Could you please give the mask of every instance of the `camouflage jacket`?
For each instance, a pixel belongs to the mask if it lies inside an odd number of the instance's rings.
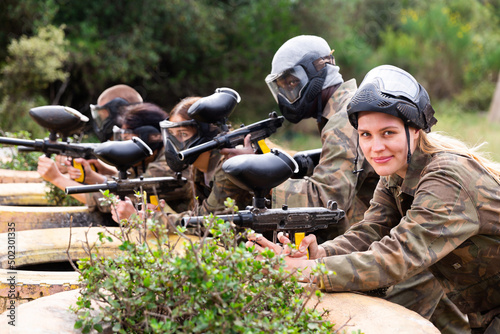
[[[193,170],[191,165],[190,168],[184,169],[180,175],[188,180],[183,187],[177,188],[167,194],[163,194],[161,198],[165,200],[170,207],[175,212],[182,212],[188,210],[192,205],[193,198],[192,193],[192,176]],[[155,161],[148,164],[146,172],[143,176],[148,177],[155,177],[176,176],[176,174],[168,165],[165,159],[164,149],[162,148]]]
[[[209,160],[209,165],[206,173],[200,171],[192,166],[190,166],[191,175],[189,180],[191,188],[189,193],[190,199],[186,203],[186,209],[182,211],[176,211],[179,213],[167,216],[170,221],[175,224],[184,216],[205,216],[211,213],[218,214],[225,213],[226,208],[224,203],[228,197],[232,198],[239,209],[243,209],[252,203],[252,194],[249,192],[240,188],[230,181],[222,169],[222,165],[225,160],[218,150],[212,150]]]
[[[329,200],[333,200],[338,203],[338,207],[346,212],[346,218],[341,226],[328,231],[319,231],[315,234],[323,241],[329,240],[344,232],[350,224],[362,220],[364,212],[368,209],[370,200],[379,178],[370,165],[366,163],[360,149],[357,168],[364,168],[362,172],[355,174],[353,162],[356,156],[357,144],[357,132],[351,125],[348,120],[346,108],[357,88],[355,80],[353,79],[342,84],[334,93],[324,109],[323,116],[329,120],[321,131],[322,149],[319,163],[315,168],[312,176],[297,180],[291,179],[273,189],[272,194],[273,207],[281,207],[282,204],[286,204],[290,207],[316,207],[321,206],[326,207]]]
[[[416,150],[404,179],[397,176],[382,177],[375,191],[371,206],[366,213],[363,221],[351,227],[345,234],[323,244],[328,256],[318,260],[337,273],[321,278],[327,291],[364,291],[392,285],[402,281],[428,268],[440,282],[448,296],[464,313],[488,311],[500,306],[500,185],[474,160],[465,156],[445,152],[429,155]]]
[[[251,205],[252,201],[252,194],[249,192],[240,188],[230,181],[222,169],[222,165],[225,160],[218,150],[212,150],[211,153],[209,167],[207,173],[203,173],[197,170],[193,179],[199,206],[194,212],[197,215],[207,215],[211,213],[221,213],[225,211],[224,201],[229,197],[233,199],[240,210],[244,210],[247,205]]]

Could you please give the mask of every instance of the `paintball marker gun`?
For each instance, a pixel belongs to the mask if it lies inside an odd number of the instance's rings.
[[[273,241],[276,242],[277,232],[288,232],[292,242],[299,244],[305,234],[337,224],[345,215],[344,211],[337,208],[336,202],[330,200],[326,208],[316,207],[288,208],[286,205],[279,209],[266,209],[266,196],[272,188],[282,183],[297,171],[297,164],[289,155],[273,148],[270,153],[259,155],[241,155],[233,157],[224,162],[222,167],[232,182],[244,189],[254,192],[253,205],[244,210],[228,215],[220,215],[216,217],[227,221],[231,221],[239,227],[250,228],[259,233],[273,231]],[[182,226],[193,227],[199,226],[205,218],[199,217],[182,218]]]
[[[170,192],[176,188],[182,187],[187,181],[179,175],[176,177],[162,177],[127,179],[127,170],[153,154],[150,148],[138,137],[133,137],[132,140],[101,143],[94,151],[94,154],[100,159],[107,163],[116,167],[119,171],[119,177],[101,184],[66,187],[66,194],[89,193],[103,190],[107,190],[118,195],[122,198],[127,195],[134,194],[135,191],[146,192],[150,198],[149,201],[154,204],[156,200],[152,195],[164,194]]]
[[[284,116],[278,116],[276,112],[269,113],[269,118],[246,126],[242,125],[241,127],[230,132],[219,134],[210,141],[188,149],[183,151],[179,152],[179,159],[183,160],[190,157],[192,155],[197,155],[210,150],[218,148],[233,148],[244,143],[244,139],[249,133],[251,136],[251,140],[254,147],[256,149],[261,153],[269,153],[269,149],[263,140],[275,132],[284,123]]]
[[[33,120],[43,127],[49,130],[49,137],[44,139],[26,140],[4,137],[0,137],[0,144],[13,145],[18,146],[18,152],[31,152],[36,151],[43,152],[48,157],[54,154],[67,156],[73,158],[79,158],[90,159],[95,158],[93,151],[97,144],[87,144],[73,143],[69,142],[68,137],[79,133],[90,119],[73,108],[62,106],[42,106],[40,107],[32,108],[29,113]],[[79,164],[72,161],[72,165],[81,170],[81,178],[75,181],[83,182],[85,176],[83,167]],[[56,140],[61,137],[61,141]],[[92,164],[93,170],[95,168]]]
[[[297,152],[293,157],[298,166],[298,172],[294,173],[291,177],[293,179],[300,179],[313,174],[314,168],[318,165],[320,158],[322,149],[320,147],[319,149],[315,149]]]
[[[176,171],[180,171],[188,165],[193,163],[199,155],[210,150],[220,148],[232,148],[244,143],[244,138],[250,133],[252,144],[257,152],[262,153],[268,153],[269,149],[263,140],[272,134],[284,123],[284,116],[278,116],[275,111],[269,114],[269,118],[247,126],[241,125],[241,127],[233,131],[229,132],[229,128],[227,124],[227,119],[241,99],[236,91],[229,88],[218,88],[214,94],[200,99],[191,106],[188,111],[188,115],[198,128],[199,139],[184,145],[175,145],[176,138],[170,133],[175,125],[170,122],[166,121],[160,123],[164,140],[167,162],[172,169]],[[204,129],[217,126],[220,130],[215,132]]]

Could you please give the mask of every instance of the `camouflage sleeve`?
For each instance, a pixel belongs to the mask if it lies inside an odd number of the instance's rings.
[[[273,207],[280,207],[283,203],[291,207],[326,206],[329,200],[335,200],[340,208],[346,211],[346,216],[350,217],[350,211],[356,192],[357,175],[353,173],[353,162],[355,158],[357,134],[348,121],[346,111],[341,111],[332,116],[322,130],[322,151],[319,163],[315,168],[311,177],[296,180],[290,179],[272,190]]]
[[[158,157],[152,162],[148,164],[145,174],[144,173],[145,177],[155,177],[168,176],[172,176],[176,173],[170,169],[166,161],[164,153],[164,152],[163,148],[158,155]]]
[[[207,215],[211,213],[222,213],[226,208],[224,202],[228,197],[234,200],[240,210],[244,210],[247,205],[251,205],[252,201],[252,194],[246,190],[242,189],[229,180],[227,176],[222,169],[222,164],[224,160],[221,160],[217,166],[213,179],[211,191],[209,195],[202,203],[198,210],[198,215]]]
[[[318,261],[325,263],[328,269],[333,270],[337,274],[322,277],[326,291],[366,291],[395,284],[424,270],[447,255],[466,240],[478,232],[479,221],[476,209],[466,189],[456,178],[445,175],[441,169],[428,173],[422,177],[411,207],[399,222],[393,217],[395,204],[388,205],[379,199],[388,200],[387,196],[379,195],[379,189],[373,200],[374,206],[366,212],[364,221],[352,227],[347,235],[338,237],[328,246],[333,248],[337,246],[355,249],[359,246],[364,251],[326,257]],[[387,233],[379,240],[379,235]]]
[[[327,256],[347,254],[357,251],[367,251],[373,241],[377,241],[389,234],[391,228],[400,221],[402,217],[395,204],[393,195],[388,191],[380,181],[372,199],[370,209],[367,213],[366,219],[353,225],[343,235],[338,237],[333,240],[327,241],[321,245],[325,249]],[[387,219],[388,216],[392,219]]]
[[[191,206],[193,201],[192,168],[186,168],[180,174],[189,181],[184,186],[176,188],[169,192],[165,193],[161,196],[174,211],[179,212],[185,210]],[[177,175],[168,165],[166,161],[163,148],[156,160],[148,164],[145,177],[173,177]]]

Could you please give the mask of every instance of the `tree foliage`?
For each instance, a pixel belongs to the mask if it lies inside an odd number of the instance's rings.
[[[8,130],[27,130],[36,134],[44,133],[45,130],[35,126],[26,126],[31,123],[27,113],[30,108],[47,103],[43,95],[44,90],[53,82],[66,80],[69,75],[65,70],[66,62],[68,55],[66,48],[68,44],[64,37],[63,27],[58,28],[50,25],[39,29],[37,34],[31,37],[23,36],[18,40],[13,40],[8,47],[8,54],[5,64],[0,71],[1,77],[0,88],[2,99],[0,103],[0,128]]]
[[[68,80],[47,76],[37,66],[30,74],[34,77],[18,87],[39,94],[39,87],[28,88],[42,76],[51,83],[42,93],[43,100],[71,106],[87,114],[89,103],[95,103],[100,92],[114,84],[125,83],[135,87],[146,101],[157,103],[167,110],[184,97],[191,95],[208,96],[218,87],[232,87],[240,93],[242,100],[232,120],[255,121],[266,116],[276,105],[264,82],[274,53],[285,40],[300,34],[312,34],[324,37],[335,51],[335,57],[345,79],[356,78],[358,83],[369,69],[382,63],[390,63],[407,69],[426,85],[432,98],[459,98],[472,108],[486,109],[500,68],[500,9],[496,0],[440,0],[432,2],[420,0],[355,0],[351,1],[335,0],[190,0],[88,1],[34,0],[6,0],[1,3],[7,10],[0,12],[0,45],[6,49],[8,45],[37,35],[41,28],[50,26],[63,27],[69,55],[63,69],[70,74]],[[7,55],[0,52],[0,67],[9,66]],[[9,80],[2,74],[1,81]],[[41,59],[47,54],[36,55]]]

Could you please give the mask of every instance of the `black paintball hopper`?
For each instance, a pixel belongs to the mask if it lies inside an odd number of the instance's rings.
[[[85,125],[89,122],[89,118],[73,108],[65,106],[53,105],[41,106],[30,109],[29,114],[35,122],[46,129],[50,132],[49,140],[53,141],[57,140],[57,135],[63,138],[63,142],[70,136],[81,133]]]
[[[107,163],[116,167],[120,172],[120,179],[127,179],[127,170],[153,154],[151,148],[143,141],[139,137],[134,137],[130,140],[124,141],[109,141],[98,145],[94,150],[94,154],[100,159]]]
[[[241,99],[239,95],[235,90],[228,88],[217,88],[214,94],[200,99],[191,106],[188,111],[188,116],[193,119],[199,122],[210,123],[225,123],[225,121],[232,113]]]
[[[229,159],[223,163],[222,168],[232,182],[241,188],[254,193],[254,200],[263,201],[270,191],[272,189],[291,177],[299,169],[294,159],[284,152],[273,148],[270,153],[262,154],[245,154],[236,156]],[[265,203],[254,203],[253,207],[265,207]]]

